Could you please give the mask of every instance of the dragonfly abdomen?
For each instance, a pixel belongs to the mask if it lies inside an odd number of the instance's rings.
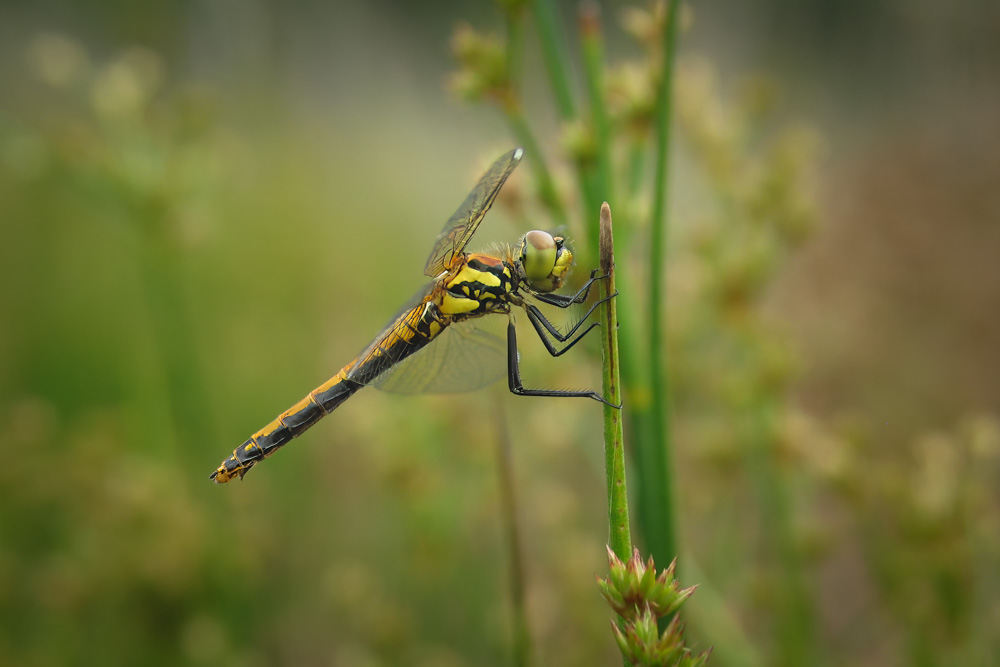
[[[279,448],[304,432],[323,417],[330,413],[362,387],[363,385],[346,378],[348,367],[309,394],[255,434],[233,452],[210,477],[219,483],[225,483],[238,476],[242,478],[253,465],[272,454]]]
[[[434,304],[428,302],[407,311],[361,355],[342,369],[339,373],[287,410],[237,448],[217,469],[210,477],[218,483],[225,483],[238,476],[242,478],[257,462],[269,456],[286,443],[303,433],[325,415],[330,413],[362,387],[372,382],[383,373],[424,346],[441,332],[447,324]]]

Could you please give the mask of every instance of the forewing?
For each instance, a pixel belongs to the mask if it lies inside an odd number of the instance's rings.
[[[523,149],[517,148],[500,157],[489,169],[444,226],[428,259],[425,269],[426,276],[434,277],[451,268],[456,257],[460,255],[476,231],[480,223],[492,204],[505,181],[517,165],[523,154]]]
[[[469,391],[483,387],[501,378],[506,373],[506,343],[502,338],[479,327],[477,322],[466,321],[451,325],[428,345],[381,375],[374,383],[378,389],[393,393],[409,394],[428,393],[455,393]]]

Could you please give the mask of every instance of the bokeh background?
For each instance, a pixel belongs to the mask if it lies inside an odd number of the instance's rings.
[[[239,483],[217,488],[207,476],[231,449],[351,358],[418,286],[432,238],[487,163],[514,144],[500,115],[449,93],[451,34],[461,20],[484,30],[502,30],[501,12],[488,3],[299,2],[3,2],[0,10],[0,665],[509,664],[512,626],[496,459],[499,419],[510,422],[534,655],[541,665],[615,664],[620,660],[593,576],[604,570],[607,532],[598,407],[590,402],[513,399],[502,390],[408,399],[367,390]],[[1000,657],[1000,194],[1000,8],[987,2],[722,0],[688,7],[680,43],[668,289],[681,578],[701,587],[684,609],[692,644],[715,647],[713,664],[996,664]],[[521,167],[479,235],[489,242],[552,224],[531,200],[530,169]],[[736,224],[748,216],[747,177],[765,154],[775,180],[752,186],[782,197],[787,242],[776,249]],[[547,155],[560,174],[569,173],[535,44],[525,54],[526,101]],[[593,354],[544,359],[525,336],[524,375],[539,386],[597,386],[601,378]],[[640,53],[620,19],[626,3],[601,3],[611,64]],[[575,4],[559,4],[567,35],[574,35]],[[587,234],[575,210],[573,234]]]

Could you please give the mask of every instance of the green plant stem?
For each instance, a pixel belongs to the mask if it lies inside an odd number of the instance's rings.
[[[191,301],[184,289],[184,279],[179,252],[164,235],[144,229],[140,234],[138,255],[144,296],[151,326],[149,346],[155,359],[156,375],[161,376],[164,395],[155,399],[156,407],[149,406],[156,414],[145,427],[144,439],[149,445],[161,441],[170,445],[163,447],[163,451],[197,450],[201,439],[216,440],[217,434],[207,408],[211,403],[205,388],[207,384],[200,357],[192,352],[197,350],[195,320],[190,310]],[[145,202],[136,218],[158,221],[155,229],[161,228],[165,215],[155,203]],[[158,387],[152,395],[161,394]]]
[[[523,12],[519,10],[512,10],[507,12],[507,25],[506,64],[509,87],[508,95],[502,102],[502,110],[518,142],[527,152],[527,156],[538,176],[539,196],[560,224],[566,225],[567,217],[542,152],[531,130],[523,111],[521,96],[521,59],[523,54],[524,32]]]
[[[518,143],[525,149],[528,159],[531,163],[537,175],[539,190],[539,196],[543,202],[547,206],[559,225],[566,225],[568,220],[566,211],[560,199],[542,152],[518,103],[510,102],[504,110],[505,116]]]
[[[523,12],[518,9],[510,9],[506,14],[506,66],[508,79],[510,83],[512,96],[516,99],[521,100],[521,76],[524,47],[524,25]]]
[[[670,398],[667,370],[663,359],[664,289],[664,258],[666,250],[668,171],[671,132],[673,68],[680,0],[668,0],[666,23],[663,30],[661,80],[657,98],[656,151],[655,181],[649,258],[650,274],[649,278],[648,325],[649,329],[648,354],[653,406],[650,425],[653,437],[643,453],[643,465],[651,468],[647,481],[654,487],[643,489],[648,502],[653,502],[656,506],[647,509],[647,516],[654,524],[644,526],[647,543],[655,557],[672,558],[677,554],[674,519],[670,432],[669,424]]]
[[[601,30],[600,17],[597,6],[588,1],[581,6],[580,24],[581,40],[585,78],[596,145],[596,186],[588,195],[598,199],[588,202],[588,210],[595,210],[596,202],[614,200],[610,165],[611,153],[611,133],[604,95],[604,42]]]
[[[170,325],[168,299],[163,296],[170,288],[170,282],[164,279],[163,256],[148,235],[139,235],[138,249],[128,255],[136,260],[142,299],[132,306],[134,327],[141,333],[142,344],[135,347],[137,354],[133,361],[131,374],[136,383],[132,400],[134,405],[129,412],[140,417],[137,424],[130,425],[138,433],[146,446],[162,455],[177,457],[179,444],[182,440],[177,432],[175,383],[171,378],[172,362],[177,358],[163,334],[163,327]]]
[[[687,556],[685,560],[685,570],[689,579],[698,582],[697,603],[685,607],[685,619],[691,621],[692,625],[703,629],[705,639],[714,645],[712,657],[718,659],[719,663],[736,667],[763,667],[767,664],[758,646],[753,643],[729,600],[725,598],[723,590],[715,587],[711,582],[711,578],[699,568],[697,559]]]
[[[562,121],[569,122],[575,118],[576,114],[570,86],[569,67],[566,60],[562,37],[559,31],[559,22],[556,9],[552,0],[536,0],[531,4],[542,50],[543,57],[555,97],[556,108]]]
[[[620,559],[627,560],[632,552],[625,469],[622,409],[604,405],[604,416],[605,456],[608,497],[609,527],[609,546]],[[602,282],[602,297],[607,298],[602,312],[603,378],[603,395],[607,401],[621,406],[621,395],[617,332],[618,328],[616,298],[609,298],[615,292],[615,278],[613,252],[612,225],[610,208],[606,202],[602,206],[600,216],[600,248],[601,270],[606,277]]]
[[[624,220],[625,224],[619,225],[618,238],[620,247],[631,248],[635,232],[639,222],[638,199],[638,193],[643,181],[646,159],[647,139],[634,134],[629,142],[625,168],[624,193],[616,204],[619,220]]]
[[[751,408],[751,431],[746,450],[747,464],[761,510],[763,537],[774,551],[784,584],[779,591],[776,625],[779,665],[821,664],[815,646],[815,615],[811,602],[806,576],[795,540],[792,522],[792,508],[788,498],[787,483],[781,469],[774,446],[776,426],[777,400],[773,395],[762,399]]]
[[[647,142],[644,137],[635,136],[630,142],[628,154],[628,162],[626,182],[626,193],[630,201],[636,196],[642,183],[642,178],[646,156],[646,150]]]
[[[564,124],[569,125],[577,119],[577,111],[572,92],[570,69],[563,37],[559,29],[560,23],[557,10],[552,0],[533,0],[532,8],[544,61],[554,95],[557,113]],[[575,161],[575,167],[580,188],[583,210],[590,211],[594,210],[602,200],[599,194],[590,169],[579,161]],[[584,233],[580,235],[586,244],[586,248],[578,248],[578,260],[587,261],[595,255],[592,235]],[[565,225],[565,216],[559,221]]]
[[[507,416],[503,400],[497,400],[496,407],[498,440],[496,449],[499,480],[500,499],[505,541],[508,546],[508,556],[510,571],[510,590],[513,620],[513,664],[522,667],[530,664],[531,650],[531,639],[525,601],[525,583],[524,566],[517,509],[509,430],[507,424]]]

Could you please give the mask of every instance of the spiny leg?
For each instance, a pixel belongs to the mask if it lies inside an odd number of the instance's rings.
[[[597,277],[598,269],[592,270],[588,280],[575,295],[571,296],[545,293],[540,293],[531,291],[531,295],[541,301],[550,305],[562,308],[567,308],[572,305],[582,303],[588,298],[590,290],[594,282],[607,278],[607,275]]]
[[[612,404],[595,391],[576,391],[562,390],[528,389],[523,386],[520,376],[516,334],[513,318],[508,322],[508,376],[509,388],[512,393],[522,396],[576,397],[588,397],[615,408],[619,408],[622,406]]]
[[[617,292],[595,302],[584,315],[565,334],[559,331],[541,312],[538,308],[533,305],[525,302],[523,306],[527,312],[540,336],[545,339],[543,332],[539,327],[539,323],[554,338],[560,342],[565,342],[574,335],[577,330],[582,326],[598,306],[615,297],[618,293]],[[596,325],[599,323],[594,323],[588,329]]]
[[[524,304],[525,311],[535,330],[551,356],[558,357],[570,349],[594,328],[599,326],[600,322],[593,322],[581,333],[570,339],[586,320],[586,316],[576,323],[567,334],[560,333],[544,316],[536,307],[530,304]],[[546,332],[562,343],[567,343],[562,349],[558,349],[549,338]]]

